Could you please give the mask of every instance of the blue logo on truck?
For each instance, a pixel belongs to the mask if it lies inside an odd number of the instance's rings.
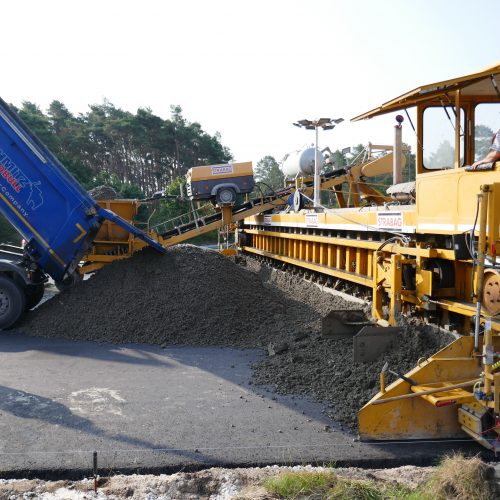
[[[10,158],[1,148],[0,151],[0,177],[2,177],[6,180],[10,187],[10,193],[7,193],[3,188],[2,190],[17,207],[20,201],[14,195],[22,193],[25,188],[30,189],[26,203],[32,210],[35,210],[43,204],[43,199],[42,192],[40,188],[41,183],[40,181],[32,182],[24,173]]]

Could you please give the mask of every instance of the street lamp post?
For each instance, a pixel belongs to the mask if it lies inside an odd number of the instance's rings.
[[[337,119],[325,118],[320,118],[316,120],[300,120],[294,123],[295,126],[309,130],[315,130],[315,158],[314,181],[314,208],[321,208],[320,199],[320,173],[321,167],[319,145],[319,128],[326,130],[332,130],[337,124],[343,122],[342,118]]]

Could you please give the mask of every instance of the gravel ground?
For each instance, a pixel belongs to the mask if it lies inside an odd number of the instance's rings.
[[[431,326],[404,325],[403,332],[380,360],[372,363],[352,363],[353,339],[330,339],[321,337],[321,317],[333,309],[360,309],[364,306],[321,291],[318,287],[299,278],[264,266],[252,259],[243,267],[213,251],[189,245],[180,245],[169,249],[164,256],[148,249],[127,260],[115,262],[98,272],[95,276],[56,296],[28,314],[20,328],[32,335],[118,343],[131,342],[160,344],[213,345],[267,349],[269,356],[254,367],[254,384],[266,386],[279,393],[308,395],[326,403],[325,413],[337,422],[352,430],[356,430],[358,409],[376,393],[380,368],[387,361],[391,370],[402,374],[414,367],[418,358],[429,356],[451,341],[452,337]]]
[[[215,468],[193,473],[180,473],[169,475],[135,475],[127,476],[119,475],[98,479],[98,492],[94,495],[94,479],[78,481],[6,480],[0,480],[0,497],[12,500],[22,499],[65,500],[117,500],[121,499],[142,500],[198,499],[223,500],[235,498],[242,500],[263,500],[272,498],[260,484],[265,478],[289,471],[324,471],[326,468],[306,466],[286,467],[271,466],[262,468],[245,468],[227,469]],[[426,467],[405,466],[393,469],[374,469],[340,468],[334,470],[338,475],[347,479],[365,480],[404,484],[411,488],[415,488],[427,479],[434,468]]]

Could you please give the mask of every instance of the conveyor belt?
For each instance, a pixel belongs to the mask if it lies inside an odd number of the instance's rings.
[[[277,200],[281,204],[285,203],[287,198],[295,191],[295,186],[282,189],[258,198],[254,198],[242,204],[232,207],[233,220],[237,221],[255,214],[264,212],[277,206]],[[219,227],[223,225],[223,218],[222,211],[218,213],[196,219],[187,223],[178,225],[169,230],[158,234],[165,240],[174,237],[197,231],[201,228],[211,225],[216,226],[217,222],[221,223]],[[341,169],[326,174],[321,177],[324,179],[330,179],[346,174],[346,169]],[[313,180],[303,183],[303,187],[313,187]]]

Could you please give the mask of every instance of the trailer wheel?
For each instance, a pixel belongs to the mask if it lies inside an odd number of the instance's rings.
[[[293,195],[293,208],[296,213],[300,211],[304,206],[304,200],[300,191],[296,190]]]
[[[25,294],[21,286],[11,279],[5,276],[0,276],[0,329],[6,329],[13,325],[21,316],[25,310],[26,302]]]
[[[225,204],[223,205],[234,204],[236,201],[236,193],[234,189],[230,187],[224,187],[220,189],[219,189],[216,196],[216,199],[219,204]]]
[[[26,302],[26,310],[33,309],[42,299],[44,295],[45,289],[44,283],[36,285],[30,285],[25,288]]]

